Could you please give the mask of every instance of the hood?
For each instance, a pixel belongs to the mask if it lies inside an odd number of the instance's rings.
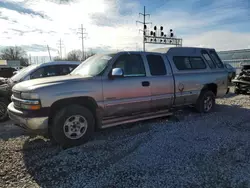
[[[56,76],[52,77],[35,79],[21,82],[17,84],[13,87],[13,90],[22,91],[31,91],[42,87],[63,84],[76,81],[85,80],[90,79],[90,77],[86,78],[79,75],[66,75],[62,76]]]

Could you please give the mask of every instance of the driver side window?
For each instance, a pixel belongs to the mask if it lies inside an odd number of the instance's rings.
[[[131,77],[146,76],[146,74],[144,64],[141,55],[137,54],[124,54],[124,55],[119,56],[115,63],[113,67],[114,68],[120,68],[122,69],[124,73],[124,77]]]

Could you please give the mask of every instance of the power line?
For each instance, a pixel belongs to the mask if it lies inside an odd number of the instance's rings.
[[[147,24],[153,24],[150,22],[146,22],[146,16],[150,16],[150,14],[146,14],[145,5],[144,8],[144,12],[143,13],[139,13],[139,17],[141,14],[143,17],[143,22],[141,21],[136,21],[136,23],[144,24],[143,25],[143,30],[140,29],[139,32],[142,31],[143,33],[143,51],[145,51],[145,38],[146,34]]]
[[[51,62],[51,57],[49,45],[47,45],[48,52],[49,54],[50,60]]]
[[[63,44],[64,46],[62,39],[61,41],[61,37],[59,41],[57,42],[60,42],[56,44],[59,46],[59,50],[61,51],[59,51],[61,59],[62,59],[62,50]]]
[[[84,39],[87,37],[85,35],[89,34],[83,31],[87,31],[85,30],[87,29],[83,28],[83,24],[81,24],[81,28],[77,28],[81,31],[77,33],[81,34],[80,39],[81,37],[82,43],[82,60],[86,59],[85,58],[84,47]]]

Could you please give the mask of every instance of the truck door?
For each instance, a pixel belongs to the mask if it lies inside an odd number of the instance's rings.
[[[120,68],[124,71],[124,76],[120,78],[109,79],[108,77],[103,79],[103,88],[104,104],[105,112],[104,116],[124,115],[136,112],[141,112],[146,111],[150,109],[151,94],[150,87],[150,83],[146,74],[145,65],[141,55],[138,53],[133,53],[127,54],[121,54],[115,61],[110,71],[114,68]]]
[[[161,109],[170,107],[173,103],[174,97],[174,82],[173,77],[169,63],[166,58],[165,59],[162,55],[149,53],[151,54],[145,54],[145,57],[147,61],[149,69],[149,79],[151,87],[150,86],[151,92],[151,108],[154,109]]]

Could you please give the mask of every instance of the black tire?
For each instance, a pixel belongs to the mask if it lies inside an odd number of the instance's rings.
[[[93,135],[95,122],[94,116],[91,111],[86,108],[86,107],[78,105],[71,105],[68,107],[66,107],[57,112],[53,119],[53,122],[49,130],[51,135],[55,141],[59,144],[64,148],[66,148],[80,145],[88,141],[91,136]],[[64,128],[64,124],[69,118],[70,120],[72,116],[79,116],[84,117],[87,122],[87,126],[85,132],[80,138],[74,139],[70,139],[66,134]]]
[[[197,98],[196,106],[195,106],[197,111],[201,113],[207,113],[213,110],[213,109],[215,105],[215,96],[213,92],[209,90],[203,90],[203,92],[202,90],[198,99]],[[209,109],[207,108],[206,107],[204,103],[205,103],[205,99],[206,101],[209,97],[211,100],[211,107]]]
[[[238,95],[239,93],[240,95],[240,90],[239,89],[235,87],[234,89],[234,93]]]
[[[234,92],[236,95],[240,94],[240,90],[238,88],[234,87]]]
[[[8,100],[4,99],[5,98],[0,98],[0,122],[4,122],[8,120],[9,118],[7,111],[7,108],[9,104]]]
[[[243,90],[242,92],[241,90],[241,94],[246,95],[249,93],[245,90]]]

